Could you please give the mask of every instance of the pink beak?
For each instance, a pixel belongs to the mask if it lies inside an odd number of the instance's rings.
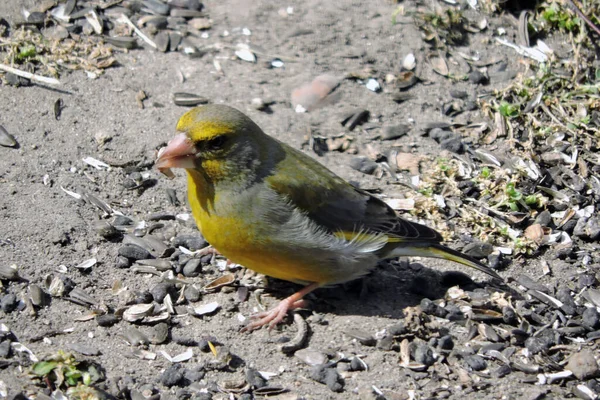
[[[174,176],[170,169],[173,168],[180,168],[191,169],[195,168],[196,154],[196,150],[193,143],[186,134],[183,133],[176,136],[168,143],[167,147],[163,148],[159,151],[155,165],[157,169],[168,177],[172,177]]]

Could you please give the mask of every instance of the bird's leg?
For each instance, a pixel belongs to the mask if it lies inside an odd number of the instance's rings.
[[[248,324],[248,325],[241,330],[244,332],[248,332],[259,328],[269,323],[269,329],[271,329],[283,320],[288,311],[302,307],[306,303],[303,299],[304,296],[321,286],[319,283],[313,283],[308,285],[280,302],[277,306],[267,311],[258,313],[250,317],[253,321]]]

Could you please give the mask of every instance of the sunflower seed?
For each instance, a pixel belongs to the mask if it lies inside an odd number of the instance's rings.
[[[182,106],[188,106],[192,107],[201,104],[205,104],[209,103],[209,99],[205,97],[193,94],[181,92],[173,93],[173,101],[175,105]]]

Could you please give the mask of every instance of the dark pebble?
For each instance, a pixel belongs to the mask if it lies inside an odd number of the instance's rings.
[[[385,127],[380,137],[384,140],[392,140],[397,139],[407,134],[410,130],[412,126],[405,124],[400,124],[398,125]]]
[[[350,366],[350,370],[353,371],[361,371],[365,370],[365,365],[358,357],[354,357],[351,359]]]
[[[425,298],[421,300],[420,306],[423,311],[427,314],[436,316],[442,318],[446,316],[448,312],[443,308],[439,306],[432,301],[426,298]]]
[[[477,241],[468,244],[463,248],[462,252],[465,254],[477,259],[481,259],[485,258],[493,252],[493,246],[489,243]]]
[[[493,371],[492,372],[492,377],[497,379],[509,375],[512,371],[512,370],[509,365],[503,364]]]
[[[98,325],[104,327],[109,327],[115,325],[118,321],[119,323],[119,318],[113,314],[103,314],[105,315],[100,315],[95,318]]]
[[[197,288],[192,285],[187,285],[184,290],[184,295],[185,299],[189,302],[195,302],[199,301],[201,297],[201,293],[200,292]]]
[[[187,277],[196,277],[200,275],[202,271],[202,267],[201,260],[197,258],[193,258],[186,262],[186,263],[182,270],[183,275]]]
[[[359,157],[354,157],[350,160],[349,164],[351,168],[358,171],[368,175],[372,174],[376,171],[378,167],[377,163],[363,156],[357,156]]]
[[[529,337],[529,335],[524,331],[520,329],[515,329],[511,331],[511,344],[516,345],[523,345],[525,342]]]
[[[443,141],[448,139],[455,138],[456,134],[450,131],[439,128],[435,128],[429,131],[429,136],[437,142],[439,143]]]
[[[124,225],[131,225],[133,224],[133,220],[127,217],[123,216],[116,216],[114,220],[113,221],[113,225],[119,226]]]
[[[452,350],[454,347],[454,343],[452,338],[450,335],[446,335],[439,338],[437,345],[440,349],[445,350]]]
[[[9,340],[5,340],[1,342],[0,343],[0,358],[6,359],[7,358],[11,355],[11,343]]]
[[[131,266],[131,262],[130,261],[127,257],[121,256],[117,256],[117,258],[115,262],[115,267],[121,269],[128,268]]]
[[[179,235],[173,239],[172,244],[173,247],[178,248],[180,245],[191,251],[195,251],[203,248],[208,246],[208,242],[204,238],[202,235]]]
[[[203,352],[209,352],[211,351],[210,347],[208,343],[209,341],[215,345],[219,343],[216,338],[217,337],[211,336],[203,336],[198,343],[198,348]]]
[[[469,81],[474,84],[485,84],[489,81],[488,80],[487,76],[477,70],[473,70],[469,75]]]
[[[591,308],[586,308],[582,314],[582,325],[587,329],[591,331],[595,330],[600,328],[600,316],[596,309],[597,308],[589,307]]]
[[[427,366],[431,366],[435,363],[435,359],[431,347],[425,344],[421,344],[417,346],[414,354],[414,358],[417,363],[423,364]]]
[[[454,137],[440,142],[440,145],[442,149],[458,154],[462,154],[465,150],[465,146],[460,137]]]
[[[136,292],[135,294],[136,296],[133,303],[136,304],[148,304],[152,302],[153,300],[153,295],[148,291],[142,291],[140,292]]]
[[[568,221],[561,227],[561,230],[571,235],[574,235],[575,237],[574,233],[573,233],[577,223],[577,221],[573,219],[572,219]],[[569,250],[570,253],[570,248],[565,247],[564,249],[563,247],[563,251],[565,251]]]
[[[506,259],[502,253],[493,253],[489,255],[488,255],[487,259],[488,261],[488,265],[491,269],[496,270],[500,269],[504,267],[506,263]]]
[[[119,255],[131,260],[135,260],[150,259],[154,258],[150,252],[140,246],[133,244],[127,244],[119,248],[118,253]]]
[[[177,386],[183,384],[184,380],[184,376],[177,365],[175,365],[166,369],[161,376],[160,381],[164,386],[169,387]]]
[[[245,373],[246,380],[249,385],[255,389],[261,388],[265,386],[266,386],[267,382],[266,381],[259,373],[256,369],[252,368],[248,368]]]
[[[544,210],[536,216],[535,223],[539,224],[542,226],[548,226],[552,223],[552,219],[551,214],[548,210]]]
[[[176,288],[174,284],[165,282],[161,282],[154,286],[150,291],[154,301],[158,303],[162,303],[167,294],[170,294],[172,299],[176,299],[177,294],[176,292]]]
[[[464,360],[466,363],[472,370],[477,371],[481,371],[487,368],[487,363],[484,358],[478,355],[469,355],[464,357]]]
[[[465,319],[465,317],[463,313],[457,305],[453,304],[447,304],[445,308],[447,312],[447,314],[445,318],[451,321],[459,321]]]
[[[526,348],[530,351],[531,354],[536,354],[544,352],[549,348],[549,344],[548,341],[538,337],[531,337],[527,339],[526,339],[524,344]]]
[[[452,98],[459,99],[465,99],[468,97],[468,93],[467,92],[462,90],[450,89],[449,93]]]
[[[0,308],[3,312],[8,313],[12,312],[13,311],[17,308],[18,302],[17,296],[11,293],[2,297],[0,301]]]
[[[192,369],[185,369],[183,373],[185,379],[190,382],[198,382],[204,378],[205,374],[205,373],[204,369],[200,366],[199,366]]]
[[[326,367],[323,365],[317,365],[310,369],[309,377],[317,382],[325,384],[331,391],[336,392],[341,392],[344,387],[344,382],[343,380],[335,368],[330,367]]]
[[[595,286],[598,282],[594,275],[586,273],[587,274],[583,274],[579,275],[578,280],[579,289],[581,290],[585,289],[589,287]]]
[[[510,307],[506,306],[502,308],[503,321],[507,324],[512,325],[516,325],[518,321],[515,310]]]
[[[561,301],[564,305],[560,308],[565,314],[570,315],[575,315],[577,311],[577,306],[572,296],[569,287],[561,286],[556,292],[556,298]]]
[[[400,322],[387,328],[387,332],[391,335],[393,336],[397,336],[405,334],[409,331],[403,322]]]

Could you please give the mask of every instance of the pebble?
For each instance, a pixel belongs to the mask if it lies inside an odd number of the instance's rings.
[[[464,360],[471,369],[475,371],[481,371],[487,368],[487,363],[484,358],[478,355],[468,355],[464,357]]]
[[[150,291],[151,294],[155,302],[162,303],[167,294],[170,294],[172,299],[177,297],[176,289],[174,284],[165,282],[162,282],[155,285]]]
[[[358,340],[360,343],[366,346],[375,346],[376,342],[375,338],[370,334],[367,332],[357,329],[348,329],[343,332],[347,335]]]
[[[208,242],[204,238],[202,235],[179,235],[173,239],[172,243],[173,247],[179,248],[178,247],[182,246],[191,251],[195,251],[203,248],[208,246]]]
[[[457,154],[461,154],[465,152],[465,146],[463,142],[461,141],[460,137],[456,136],[456,137],[451,138],[441,141],[440,144],[441,148]]]
[[[410,130],[412,126],[405,124],[398,124],[400,125],[388,126],[384,127],[381,136],[382,140],[394,140],[406,135]]]
[[[191,258],[193,259],[188,260],[183,268],[182,272],[185,277],[196,277],[200,275],[202,271],[202,267],[201,260],[196,258]]]
[[[404,323],[405,322],[398,322],[398,323],[387,328],[387,331],[390,335],[395,336],[399,336],[407,333],[408,329]]]
[[[3,312],[8,313],[12,312],[16,309],[18,304],[18,300],[15,294],[10,293],[4,296],[3,296],[1,300],[0,301],[0,308]]]
[[[317,365],[310,369],[309,377],[317,382],[325,384],[331,391],[335,392],[339,392],[343,391],[344,386],[344,382],[336,369],[332,367],[327,367],[323,365]]]
[[[419,344],[415,350],[414,355],[414,360],[418,363],[428,366],[435,364],[435,359],[433,351],[429,345],[423,344]]]
[[[506,306],[502,308],[503,321],[507,324],[511,325],[515,325],[519,322],[518,321],[515,310],[510,307]]]
[[[439,349],[446,350],[452,350],[454,347],[454,343],[452,337],[449,335],[445,335],[438,339],[437,345]]]
[[[593,307],[588,307],[590,308],[586,308],[582,314],[582,325],[590,331],[596,330],[596,329],[600,328],[600,316],[597,310]]]
[[[191,285],[187,285],[184,290],[184,295],[185,299],[189,302],[196,302],[200,300],[201,298],[201,294],[200,292],[195,286]]]
[[[266,381],[255,368],[248,368],[245,373],[246,380],[249,385],[254,389],[261,388],[267,385]]]
[[[199,382],[204,378],[205,374],[205,372],[202,366],[198,366],[192,369],[185,369],[183,373],[186,380],[193,383],[194,382]]]
[[[104,327],[109,327],[114,325],[119,322],[119,318],[113,314],[103,314],[105,315],[100,315],[96,317],[96,322],[99,326]]]
[[[503,364],[493,371],[492,372],[492,377],[497,378],[495,379],[501,378],[508,375],[512,372],[512,370],[509,365]]]
[[[600,371],[596,360],[593,352],[587,349],[584,349],[579,352],[572,355],[569,358],[566,368],[572,372],[578,379],[582,380],[597,377]]]
[[[180,369],[178,365],[173,365],[165,370],[161,376],[160,381],[164,386],[168,387],[179,386],[183,384],[184,380],[184,376]]]
[[[116,262],[115,263],[115,267],[123,269],[124,268],[128,268],[131,266],[131,262],[127,257],[121,256],[117,256]]]
[[[140,246],[133,244],[127,244],[119,248],[118,253],[121,256],[125,257],[130,260],[136,260],[149,259],[154,258],[149,251],[145,249]]]
[[[423,298],[420,303],[420,309],[427,314],[436,316],[442,318],[444,318],[448,313],[445,309],[439,306],[429,299],[425,298]]]
[[[10,340],[5,340],[1,342],[0,343],[0,358],[1,358],[5,359],[9,357],[11,353],[11,344]]]
[[[470,243],[465,246],[462,251],[465,254],[477,259],[481,259],[485,258],[493,252],[493,245],[485,242],[476,241],[471,243]]]
[[[469,81],[474,84],[484,84],[488,82],[489,80],[486,75],[477,70],[473,70],[469,75]]]
[[[369,175],[373,174],[378,168],[378,164],[364,156],[358,156],[351,159],[349,163],[350,167],[356,170]]]
[[[327,356],[323,353],[317,350],[309,348],[301,349],[295,352],[294,356],[303,362],[308,365],[315,366],[324,365],[327,361]]]

